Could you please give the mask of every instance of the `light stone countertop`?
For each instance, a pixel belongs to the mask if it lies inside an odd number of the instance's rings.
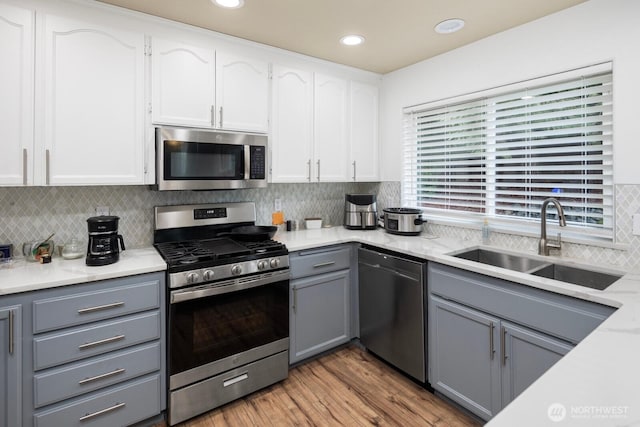
[[[487,425],[491,427],[590,426],[596,427],[640,425],[640,317],[640,270],[635,269],[603,291],[595,290],[456,258],[445,254],[466,248],[478,246],[476,242],[462,241],[425,235],[415,236],[396,236],[380,231],[352,231],[339,227],[325,229],[279,232],[274,238],[286,244],[290,252],[341,243],[357,242],[371,245],[464,269],[554,292],[619,308],[613,314],[509,405],[496,415]],[[606,267],[560,257],[543,257],[550,261],[607,271]],[[532,252],[525,255],[540,258]]]
[[[130,249],[120,252],[120,258],[118,262],[104,266],[86,266],[84,257],[72,260],[67,260],[60,257],[54,257],[51,263],[45,264],[18,259],[11,265],[0,265],[0,296],[68,285],[121,277],[166,270],[167,266],[163,259],[153,247],[139,249]]]

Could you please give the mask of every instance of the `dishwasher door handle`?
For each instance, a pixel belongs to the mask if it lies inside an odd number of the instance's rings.
[[[392,274],[397,275],[410,280],[420,283],[420,279],[403,273],[397,270],[385,267],[379,264],[371,264],[364,262],[359,262],[360,265],[363,265],[371,268],[378,269],[388,272]]]

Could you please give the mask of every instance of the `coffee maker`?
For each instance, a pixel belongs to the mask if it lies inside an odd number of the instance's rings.
[[[344,227],[348,229],[353,229],[368,230],[375,229],[377,225],[377,218],[376,195],[370,194],[345,194],[345,202]]]
[[[86,260],[86,265],[91,266],[101,266],[116,263],[119,259],[120,246],[124,252],[125,247],[122,235],[118,234],[118,225],[119,217],[115,216],[96,216],[87,219],[89,236]]]

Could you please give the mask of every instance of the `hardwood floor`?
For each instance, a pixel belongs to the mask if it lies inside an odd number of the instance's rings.
[[[413,382],[358,347],[350,346],[291,369],[288,379],[282,382],[181,424],[180,427],[263,426],[430,426],[480,426],[481,424]]]

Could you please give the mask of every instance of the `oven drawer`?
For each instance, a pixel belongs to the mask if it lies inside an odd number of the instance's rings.
[[[33,303],[34,315],[34,334],[87,323],[147,310],[159,307],[160,301],[160,288],[159,279],[105,290],[89,292],[39,300]]]
[[[290,276],[292,279],[350,268],[351,262],[351,246],[335,246],[323,249],[295,252],[290,254]]]
[[[126,347],[136,344],[160,338],[160,315],[158,311],[128,316],[114,321],[103,322],[84,328],[73,329],[34,338],[34,371],[81,359]]]
[[[159,341],[151,344],[125,350],[94,358],[61,368],[37,374],[34,378],[34,404],[36,408],[44,406],[115,384],[150,373],[160,370],[161,349]]]
[[[229,371],[170,393],[169,412],[169,425],[173,425],[199,414],[282,380],[288,377],[288,350],[279,353]]]
[[[102,427],[127,426],[149,418],[161,412],[160,396],[162,392],[161,388],[160,374],[140,379],[123,386],[115,388],[105,392],[96,394],[88,398],[72,401],[34,415],[34,423],[36,427],[58,427],[62,426],[69,427]]]

